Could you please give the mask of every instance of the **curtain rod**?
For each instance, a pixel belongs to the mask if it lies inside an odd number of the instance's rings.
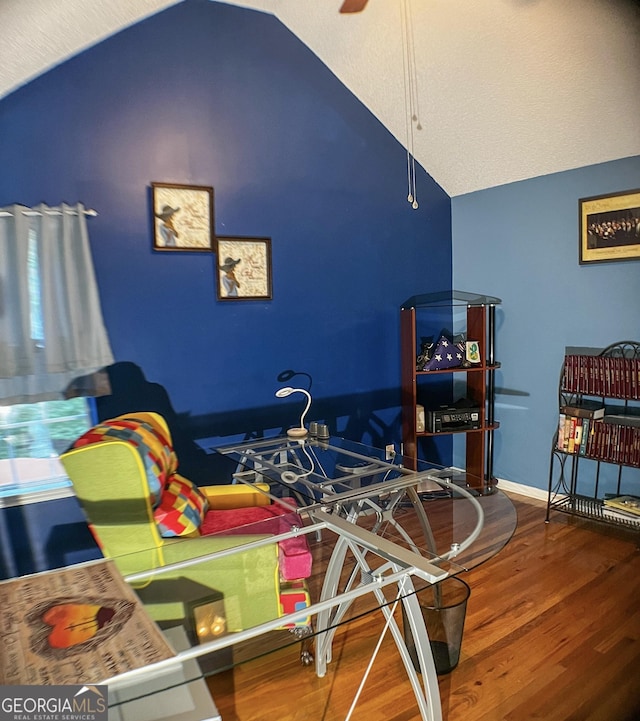
[[[34,210],[25,210],[20,212],[26,216],[43,216],[42,212]],[[93,209],[87,209],[83,211],[84,215],[95,217],[99,214]],[[0,217],[12,217],[15,213],[4,210],[0,212]],[[44,212],[47,215],[63,215],[62,211],[54,210],[49,210]],[[77,215],[77,211],[69,210],[67,212],[72,215]]]

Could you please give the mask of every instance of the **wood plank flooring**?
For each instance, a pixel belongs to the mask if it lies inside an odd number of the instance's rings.
[[[549,524],[544,524],[545,504],[511,494],[519,524],[511,541],[496,557],[462,576],[471,588],[460,663],[452,673],[439,679],[444,721],[639,721],[640,713],[640,539],[602,526],[554,513]],[[377,614],[348,624],[336,637],[333,660],[324,679],[316,678],[313,668],[300,666],[296,647],[284,649],[209,679],[209,686],[224,721],[344,721],[383,625],[382,615]],[[355,721],[415,721],[419,716],[413,694],[392,639],[386,637],[350,720]]]

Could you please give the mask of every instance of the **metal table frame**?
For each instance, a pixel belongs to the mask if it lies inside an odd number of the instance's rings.
[[[335,446],[325,440],[280,438],[245,442],[216,449],[238,462],[235,480],[248,484],[265,481],[282,485],[301,484],[315,501],[301,510],[321,524],[315,529],[330,528],[339,535],[326,572],[319,603],[314,605],[317,612],[316,673],[322,678],[331,659],[333,640],[340,624],[354,600],[363,591],[374,595],[386,620],[383,634],[390,630],[403,662],[424,721],[441,721],[442,715],[436,670],[425,624],[411,578],[416,576],[431,584],[438,583],[452,573],[441,567],[474,543],[484,526],[484,512],[474,495],[443,477],[441,468],[417,472],[347,448]],[[438,555],[426,512],[416,489],[426,480],[469,500],[477,513],[477,523],[471,533],[461,541],[452,543],[448,551]],[[421,526],[424,545],[432,560],[426,560],[419,547],[393,517],[394,510],[405,493],[411,503]],[[345,477],[331,478],[325,471],[316,453],[315,448],[334,451],[360,462],[362,466]],[[415,643],[421,683],[408,651],[403,635],[394,618],[395,604],[402,603]],[[391,524],[408,544],[408,549],[375,534],[385,522]],[[344,588],[338,588],[348,551],[357,562]],[[389,575],[373,570],[367,560],[368,552],[386,560],[385,570]],[[357,526],[359,516],[376,513],[373,533]],[[381,589],[390,583],[395,583],[398,589],[396,600],[391,608]],[[359,488],[360,480],[384,473],[382,481]],[[310,462],[311,471],[305,467],[301,454]],[[396,478],[385,480],[391,472],[401,474]]]
[[[317,617],[318,659],[317,673],[322,676],[331,657],[331,644],[337,625],[351,603],[360,597],[373,594],[390,630],[403,661],[415,695],[423,721],[441,721],[442,717],[437,675],[425,625],[412,581],[414,577],[433,585],[451,574],[437,565],[442,559],[429,559],[377,535],[334,513],[327,506],[306,510],[313,523],[287,533],[261,539],[199,558],[126,577],[127,582],[138,581],[201,562],[246,551],[250,548],[278,542],[284,538],[327,531],[335,534],[338,539],[330,560],[331,570],[327,572],[320,600],[307,608],[178,653],[174,657],[100,681],[114,691],[120,691],[181,669],[183,663],[256,637],[310,615]],[[413,665],[402,634],[394,618],[395,604],[391,605],[382,591],[388,587],[395,587],[397,591],[395,603],[403,603],[415,642],[422,683]],[[339,593],[334,592],[347,549],[353,553],[362,581]],[[374,570],[366,558],[372,553],[384,563]]]

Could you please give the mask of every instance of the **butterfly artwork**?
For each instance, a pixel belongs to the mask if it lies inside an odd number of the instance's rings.
[[[133,589],[124,579],[111,559],[97,560],[17,578],[0,581],[0,596],[3,601],[3,611],[0,616],[0,686],[55,684],[89,684],[174,656],[176,652],[171,648]]]
[[[39,655],[58,659],[92,650],[118,633],[133,614],[135,605],[128,600],[113,598],[107,599],[59,597],[52,600],[42,602],[33,607],[27,614],[25,619],[32,632],[30,642],[31,650]]]

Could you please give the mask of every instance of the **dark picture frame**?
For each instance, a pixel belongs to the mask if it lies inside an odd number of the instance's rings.
[[[272,300],[272,264],[271,239],[267,237],[224,236],[216,238],[216,284],[218,300],[230,301],[237,300]]]
[[[640,259],[640,190],[632,190],[579,199],[579,264],[586,264]]]
[[[214,244],[214,192],[212,187],[206,186],[159,182],[151,182],[152,195],[151,199],[153,223],[153,249],[159,251],[211,252]]]

